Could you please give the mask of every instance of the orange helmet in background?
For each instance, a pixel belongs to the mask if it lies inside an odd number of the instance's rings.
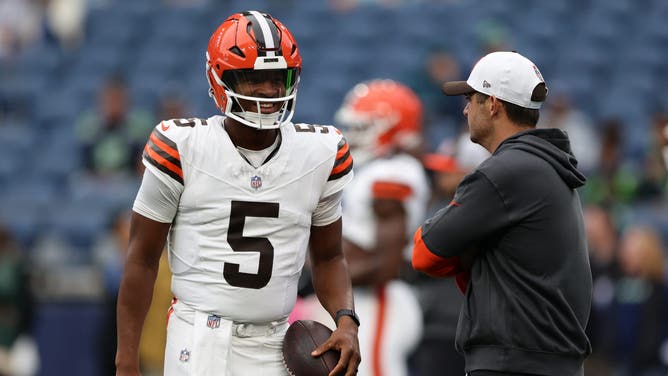
[[[225,115],[251,127],[262,129],[278,128],[282,124],[290,121],[293,115],[302,61],[295,39],[284,25],[269,14],[257,11],[246,11],[229,16],[211,36],[206,53],[206,75],[210,86],[209,95],[213,98],[216,105]],[[237,83],[243,80],[260,80],[263,72],[279,72],[281,78],[285,83],[285,94],[277,98],[264,98],[241,95],[236,91]],[[271,114],[263,114],[260,109],[261,103],[284,102],[280,110]],[[240,99],[254,101],[258,111],[244,111],[238,101]]]
[[[422,137],[423,105],[417,95],[408,87],[395,81],[387,79],[377,79],[359,83],[348,92],[340,108],[335,115],[335,119],[337,126],[341,127],[349,143],[356,165],[360,165],[376,157],[383,156],[395,150],[413,151],[421,145]]]

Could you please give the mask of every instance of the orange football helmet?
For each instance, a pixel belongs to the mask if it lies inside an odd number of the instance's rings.
[[[290,121],[293,115],[302,61],[297,44],[290,32],[282,23],[268,14],[257,11],[246,11],[229,16],[217,29],[210,38],[206,55],[206,75],[210,86],[209,95],[213,98],[216,105],[225,115],[251,127],[262,129],[278,128],[282,124]],[[275,98],[244,95],[238,92],[240,83],[264,81],[268,79],[275,80],[280,79],[281,92],[284,83],[285,91]],[[263,113],[261,106],[272,106],[281,102],[280,110],[270,113]],[[244,110],[239,100],[254,102],[256,107],[255,111]]]
[[[423,105],[417,95],[408,87],[395,81],[386,79],[377,79],[360,83],[351,89],[347,94],[342,105],[335,115],[336,124],[343,129],[350,146],[356,165],[360,165],[376,157],[385,155],[396,149],[412,151],[422,144],[422,135]]]

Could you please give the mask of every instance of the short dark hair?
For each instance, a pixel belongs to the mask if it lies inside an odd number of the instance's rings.
[[[539,118],[539,110],[522,107],[506,101],[499,99],[503,106],[509,119],[513,122],[517,124],[529,125],[534,127],[537,125]],[[476,92],[476,99],[479,103],[483,103],[490,96],[480,92]]]

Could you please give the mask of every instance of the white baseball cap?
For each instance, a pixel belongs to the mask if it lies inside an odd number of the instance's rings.
[[[453,81],[444,83],[441,90],[447,95],[461,95],[478,92],[509,102],[524,108],[539,109],[547,95],[547,88],[539,70],[533,62],[516,52],[492,52],[479,60],[473,68],[467,81]]]

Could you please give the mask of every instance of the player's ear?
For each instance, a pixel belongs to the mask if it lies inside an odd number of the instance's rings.
[[[501,104],[499,100],[494,96],[488,96],[486,105],[489,106],[488,109],[490,117],[495,115],[498,114],[499,108]]]

